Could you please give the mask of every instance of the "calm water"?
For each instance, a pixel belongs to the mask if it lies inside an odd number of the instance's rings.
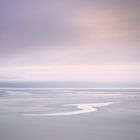
[[[3,140],[94,140],[113,140],[139,140],[140,138],[140,90],[128,89],[89,89],[38,89],[11,89],[0,89],[0,139]],[[69,106],[72,104],[84,104],[105,103],[114,102],[116,103],[108,106],[97,107],[98,110],[95,112],[86,112],[82,114],[73,115],[43,116],[24,116],[24,114],[44,114],[61,113],[78,111],[81,110],[74,106]]]
[[[0,82],[0,88],[138,88],[140,87],[140,83],[136,83],[132,82],[134,83],[121,82],[117,83],[118,82],[112,83],[114,82],[101,82],[103,83],[99,82],[100,83],[96,82]]]

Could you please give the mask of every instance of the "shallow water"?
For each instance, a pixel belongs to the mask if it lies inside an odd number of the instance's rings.
[[[76,89],[12,89],[1,89],[0,92],[0,139],[5,140],[47,140],[59,140],[57,139],[66,140],[106,140],[110,139],[117,140],[139,140],[140,138],[139,132],[140,128],[140,92],[137,90],[110,90]],[[37,117],[26,117],[22,114],[37,114]],[[84,111],[84,113],[70,115],[69,113],[80,111]],[[108,103],[111,102],[112,104],[105,106],[95,106],[104,103]],[[40,114],[57,114],[55,115],[42,115]],[[82,106],[82,108],[78,108],[78,104]],[[86,111],[89,109],[88,113]],[[97,109],[96,111],[93,109]]]

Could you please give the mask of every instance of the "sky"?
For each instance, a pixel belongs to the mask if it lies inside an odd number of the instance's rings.
[[[140,7],[140,0],[11,0],[0,0],[0,81],[68,81],[77,81],[122,82],[140,82]]]

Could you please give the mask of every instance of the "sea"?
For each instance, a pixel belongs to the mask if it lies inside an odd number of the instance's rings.
[[[139,84],[119,83],[101,83],[79,82],[4,82],[0,84],[0,140],[140,140],[140,91]]]

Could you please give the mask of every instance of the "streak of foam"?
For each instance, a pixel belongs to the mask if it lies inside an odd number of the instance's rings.
[[[80,110],[75,111],[63,112],[55,113],[45,114],[47,113],[39,114],[23,114],[23,116],[28,116],[32,117],[30,116],[38,117],[53,116],[63,116],[76,115],[86,113],[94,112],[98,110],[97,108],[98,108],[111,105],[112,104],[119,103],[117,102],[107,102],[105,103],[98,103],[84,104],[68,104],[68,106],[75,106]]]

